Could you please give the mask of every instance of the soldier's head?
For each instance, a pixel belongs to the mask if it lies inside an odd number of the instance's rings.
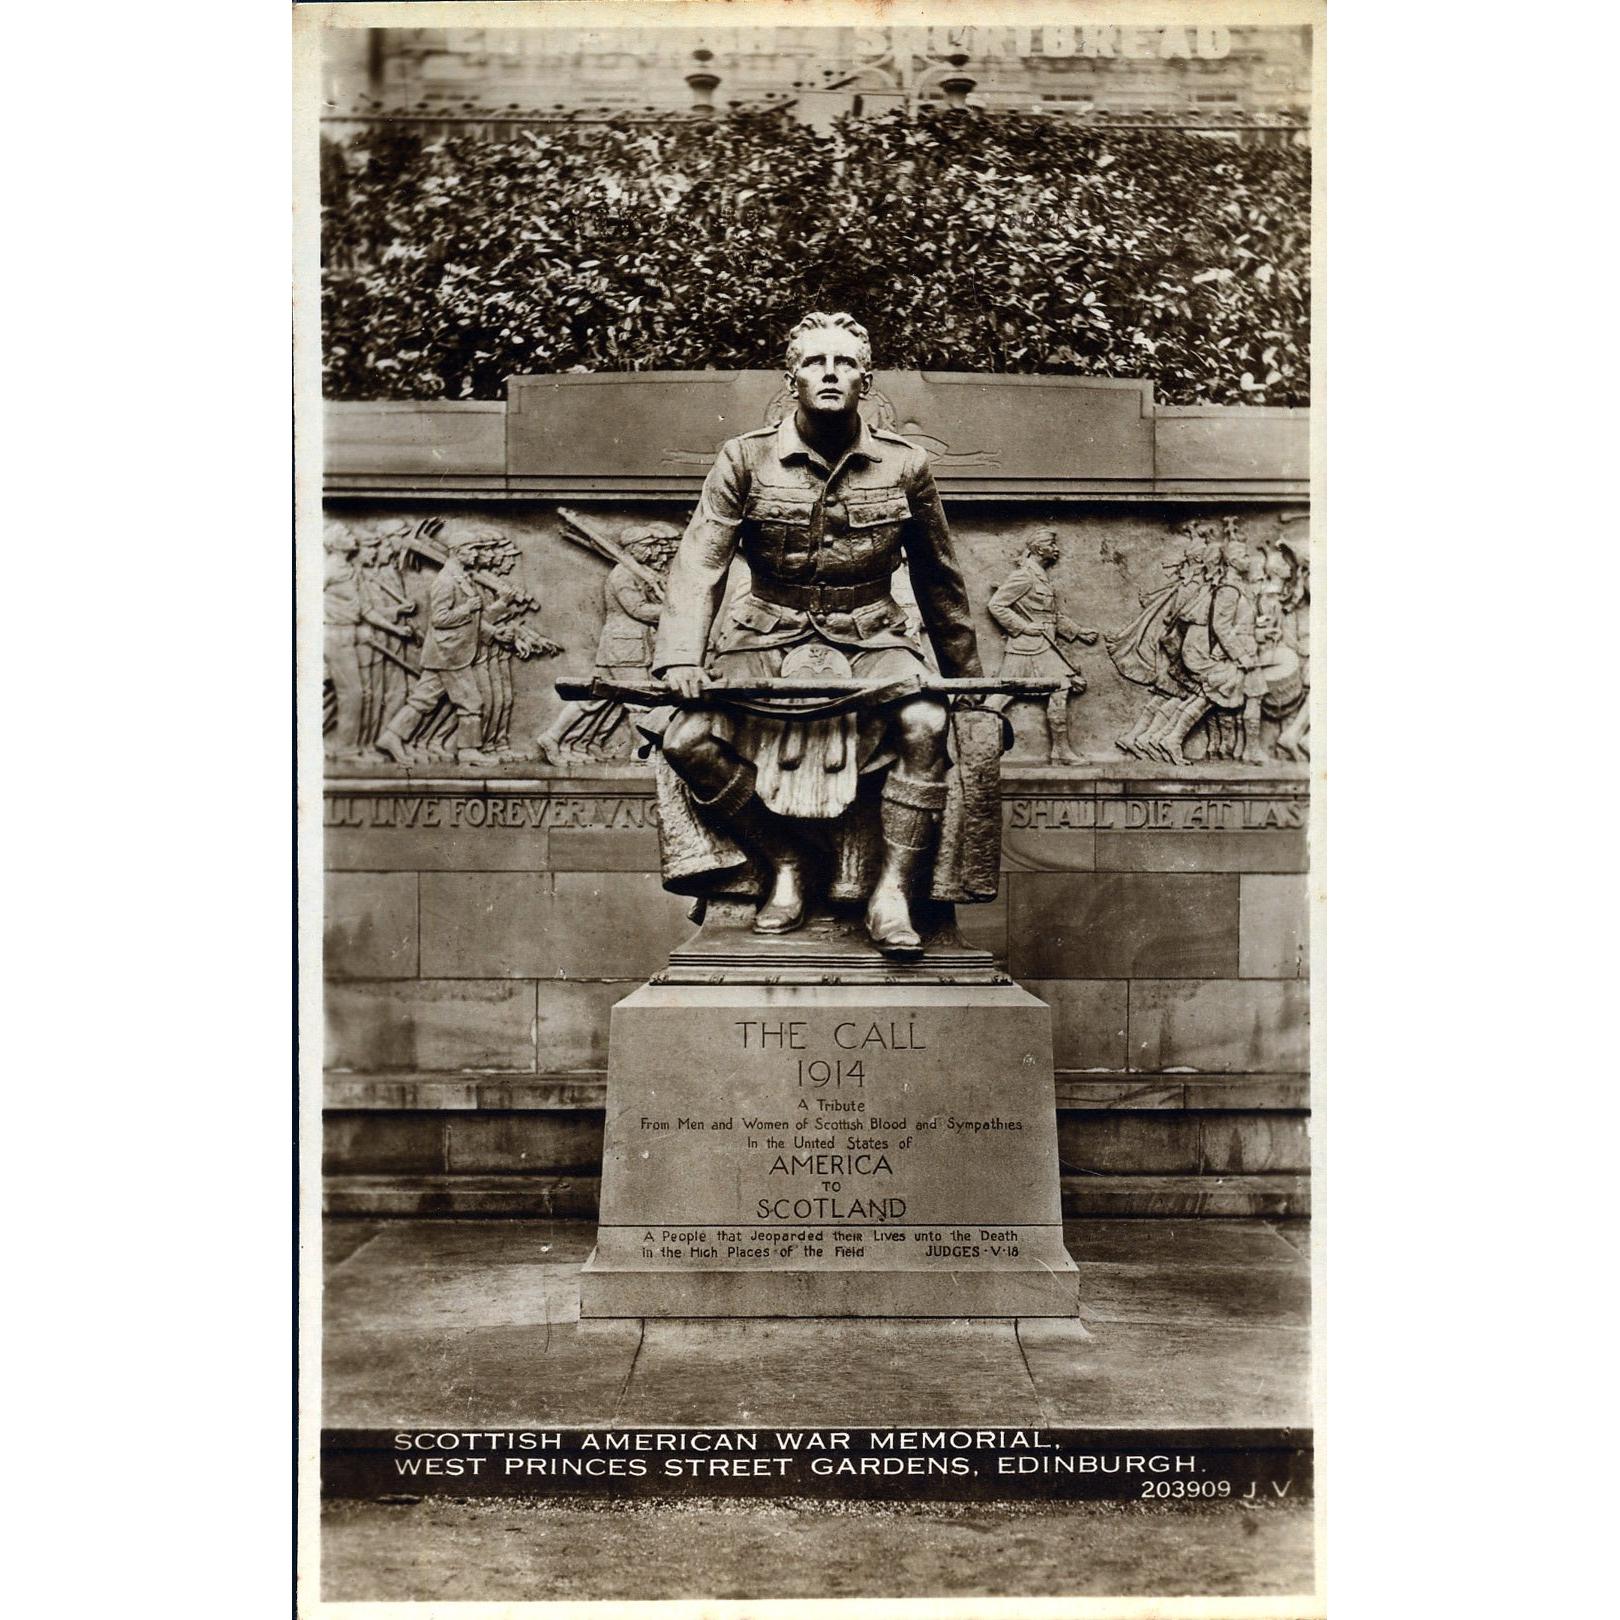
[[[1045,568],[1051,569],[1060,558],[1060,545],[1056,529],[1047,528],[1037,531],[1026,543],[1026,554],[1034,558]]]
[[[520,555],[517,546],[498,533],[487,533],[479,537],[479,568],[501,575],[510,574],[517,565]]]
[[[376,561],[381,564],[396,563],[402,561],[408,549],[408,542],[412,533],[412,526],[405,521],[385,525],[372,537],[371,546]]]
[[[1261,572],[1268,580],[1277,583],[1285,582],[1291,578],[1294,571],[1291,555],[1282,547],[1267,547],[1261,552],[1260,565]]]
[[[626,548],[636,560],[655,568],[661,568],[670,561],[678,547],[682,531],[675,525],[663,522],[653,522],[628,541]]]
[[[324,550],[329,556],[353,558],[359,550],[359,542],[352,529],[345,524],[326,529],[323,539]]]
[[[871,347],[867,330],[847,313],[813,312],[798,322],[789,334],[785,362],[785,382],[799,409],[812,419],[852,415],[872,386]]]
[[[1239,536],[1229,531],[1226,539],[1221,542],[1219,550],[1226,567],[1233,573],[1240,576],[1246,575],[1250,562],[1250,552],[1246,541]]]

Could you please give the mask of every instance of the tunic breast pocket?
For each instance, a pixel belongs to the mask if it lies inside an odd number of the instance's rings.
[[[890,557],[896,552],[901,527],[910,515],[909,501],[902,492],[851,492],[846,501],[846,521],[851,549],[857,557],[873,556]]]
[[[767,572],[790,578],[810,570],[809,539],[813,502],[810,498],[795,498],[786,494],[755,492],[750,495],[745,508],[744,550],[752,567],[756,559],[752,553],[756,548]]]

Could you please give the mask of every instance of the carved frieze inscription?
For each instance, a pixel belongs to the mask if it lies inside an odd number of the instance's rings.
[[[325,826],[336,829],[413,831],[419,829],[477,831],[481,829],[639,831],[657,827],[656,803],[650,796],[624,795],[559,796],[515,793],[455,794],[436,792],[337,793],[329,791],[325,804]]]
[[[1111,831],[1220,832],[1301,829],[1308,824],[1308,803],[1300,797],[1245,797],[1239,798],[1011,798],[1004,803],[1005,823],[1010,830],[1088,830]]]

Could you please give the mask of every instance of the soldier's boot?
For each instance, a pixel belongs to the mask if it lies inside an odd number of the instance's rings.
[[[1078,765],[1083,763],[1081,757],[1071,748],[1068,713],[1068,694],[1063,692],[1056,695],[1048,706],[1047,717],[1050,740],[1049,753],[1049,762],[1058,765]]]
[[[922,952],[922,941],[914,925],[910,907],[910,890],[921,866],[936,844],[947,789],[945,783],[910,778],[895,768],[890,770],[882,795],[880,810],[883,851],[882,867],[867,906],[865,922],[870,939],[885,955],[914,956]]]
[[[1182,745],[1195,725],[1208,710],[1208,702],[1200,695],[1194,695],[1186,700],[1176,712],[1173,726],[1169,734],[1163,741],[1161,758],[1172,764],[1183,765],[1188,763],[1182,751]]]
[[[772,935],[790,932],[801,926],[806,915],[806,889],[804,863],[801,848],[781,819],[754,795],[755,769],[749,762],[739,760],[719,788],[706,796],[689,786],[693,803],[710,814],[770,875],[770,890],[755,916],[753,932]]]
[[[1306,741],[1310,716],[1307,697],[1305,705],[1285,724],[1278,738],[1278,750],[1289,760],[1300,761],[1309,759],[1309,749]]]
[[[401,765],[410,765],[413,761],[412,749],[391,722],[381,730],[376,742],[376,748],[386,756]]]
[[[1245,702],[1241,723],[1241,733],[1242,743],[1240,757],[1243,762],[1259,765],[1272,763],[1261,743],[1261,697],[1249,697]]]
[[[1162,712],[1153,700],[1144,705],[1133,724],[1128,731],[1115,739],[1115,744],[1122,752],[1141,758],[1141,742],[1153,722],[1160,718]]]
[[[551,727],[537,736],[535,742],[538,758],[543,762],[559,768],[562,763],[560,748],[561,737],[572,717],[572,705],[565,707]]]
[[[1165,745],[1167,739],[1174,729],[1179,714],[1186,700],[1166,699],[1138,740],[1135,751],[1140,758],[1169,762],[1169,755]]]
[[[455,732],[455,760],[458,765],[480,767],[499,763],[499,756],[484,746],[482,716],[464,713],[459,716]]]

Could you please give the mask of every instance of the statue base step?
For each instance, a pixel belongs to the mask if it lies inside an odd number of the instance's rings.
[[[605,1151],[597,1247],[581,1273],[581,1317],[1005,1317],[1078,1315],[1078,1273],[1062,1242],[1049,1008],[1012,984],[747,984],[645,986],[612,1009]]]
[[[956,928],[954,907],[933,901],[914,905],[914,921],[922,941],[921,953],[911,957],[888,956],[872,944],[865,930],[863,904],[829,904],[814,908],[801,928],[786,934],[754,933],[755,903],[727,899],[707,902],[699,932],[670,953],[669,967],[651,980],[653,984],[741,984],[824,985],[847,984],[1012,984],[987,951],[965,945]]]

